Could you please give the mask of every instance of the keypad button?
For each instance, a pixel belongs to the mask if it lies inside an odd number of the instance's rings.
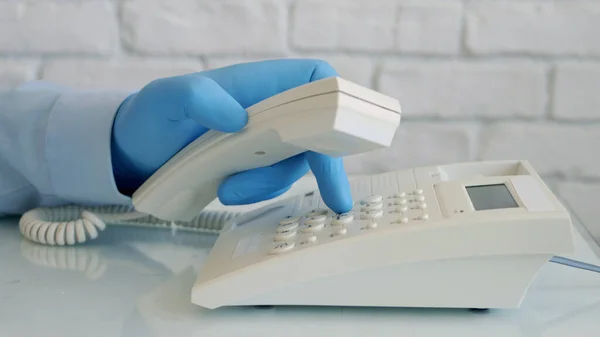
[[[348,231],[344,228],[340,228],[342,229],[337,230],[330,234],[330,237],[335,237],[344,236],[347,232]]]
[[[309,218],[322,215],[326,215],[328,212],[328,210],[324,209],[315,209],[305,215],[306,218]]]
[[[278,243],[271,249],[269,253],[272,254],[279,254],[287,252],[294,248],[295,244],[296,243],[288,241],[286,242]]]
[[[392,221],[392,224],[407,224],[409,220],[407,217],[402,217],[394,221]]]
[[[301,242],[300,244],[303,245],[312,244],[316,243],[317,239],[318,238],[314,235],[312,235],[305,237]]]
[[[299,224],[297,223],[299,222],[292,222],[294,223],[289,223],[284,225],[280,225],[276,230],[278,232],[282,232],[292,230],[297,228]]]
[[[399,206],[401,207],[397,207],[390,211],[390,213],[403,213],[408,211],[408,207],[406,206]]]
[[[382,201],[383,199],[384,198],[380,195],[372,195],[365,198],[361,201],[361,204],[366,205],[364,204],[378,203]]]
[[[416,206],[418,207],[416,208],[423,209],[427,208],[427,204],[426,203],[422,203]]]
[[[324,227],[324,223],[316,223],[312,224],[307,224],[300,230],[303,232],[316,232],[322,230]]]
[[[351,213],[344,213],[342,214],[338,214],[333,216],[331,223],[334,226],[340,226],[345,225],[351,223],[354,219],[354,215]]]
[[[424,193],[425,192],[421,189],[415,189],[414,192],[415,194],[419,195]]]
[[[282,226],[284,226],[290,224],[296,223],[299,221],[300,217],[296,216],[288,216],[280,220],[279,224]]]
[[[364,212],[361,216],[362,219],[371,219],[378,218],[383,216],[383,211],[381,210],[372,210],[374,211],[369,211],[365,213]]]
[[[383,208],[383,204],[380,202],[375,202],[377,203],[373,203],[365,204],[361,209],[361,211],[369,211],[381,209]]]
[[[288,231],[283,231],[276,234],[274,238],[276,242],[277,241],[285,241],[290,239],[297,235],[297,231],[295,230],[286,230]]]
[[[366,225],[365,226],[360,229],[362,230],[369,230],[376,229],[378,227],[378,223],[374,221],[372,221]]]
[[[311,217],[309,217],[305,220],[305,224],[320,224],[324,223],[327,217],[324,215],[315,215]]]
[[[419,215],[419,219],[424,220],[428,219],[429,217],[430,216],[426,213],[422,214],[420,217]]]
[[[397,200],[393,203],[396,205],[403,205],[407,203],[407,200],[405,199],[401,199]]]
[[[426,198],[422,195],[419,195],[415,197],[414,196],[413,201],[424,201],[425,199]]]

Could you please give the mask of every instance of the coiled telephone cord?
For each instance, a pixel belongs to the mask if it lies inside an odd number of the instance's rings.
[[[121,225],[171,229],[218,234],[226,222],[241,214],[240,212],[218,211],[204,211],[192,220],[188,222],[178,221],[170,222],[136,211],[130,206],[95,206],[85,207],[68,205],[68,206],[36,208],[23,214],[19,221],[19,228],[22,235],[29,240],[41,244],[49,245],[68,246],[79,244],[96,239],[103,230],[109,225]]]

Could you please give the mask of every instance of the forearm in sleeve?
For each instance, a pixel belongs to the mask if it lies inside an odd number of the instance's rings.
[[[112,127],[115,114],[121,103],[131,93],[120,91],[82,91],[42,82],[32,82],[13,90],[0,92],[0,214],[20,214],[32,208],[40,206],[54,206],[73,203],[91,205],[118,204],[130,204],[130,199],[119,192],[116,186],[112,168],[110,147]]]

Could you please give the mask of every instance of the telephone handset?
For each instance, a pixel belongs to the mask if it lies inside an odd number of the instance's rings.
[[[235,133],[223,133],[212,130],[203,135],[183,149],[151,176],[133,195],[133,206],[86,207],[70,206],[49,208],[43,207],[26,212],[20,219],[20,231],[27,238],[35,242],[52,245],[72,245],[95,239],[107,224],[119,224],[158,227],[175,227],[188,230],[218,233],[226,222],[238,216],[239,212],[223,211],[211,211],[205,207],[215,200],[219,184],[229,175],[249,169],[266,166],[308,150],[336,157],[362,153],[390,145],[401,120],[400,103],[395,99],[338,77],[333,77],[309,83],[278,94],[248,108],[249,119],[245,129]]]
[[[219,185],[226,177],[238,172],[270,165],[284,159],[309,150],[336,157],[362,153],[390,145],[400,121],[400,108],[397,101],[339,78],[329,78],[295,88],[248,108],[249,120],[243,131],[232,134],[227,134],[210,131],[179,153],[161,168],[133,194],[133,203],[138,211],[145,212],[166,220],[191,220],[205,207],[216,198]]]

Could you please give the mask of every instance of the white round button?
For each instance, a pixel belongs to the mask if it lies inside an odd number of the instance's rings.
[[[364,219],[371,219],[378,218],[384,215],[382,210],[372,210],[374,211],[369,211],[361,215],[361,218]]]
[[[345,213],[341,214],[338,214],[333,216],[333,218],[331,222],[332,225],[337,226],[345,225],[351,223],[354,219],[354,217],[352,213]]]
[[[361,229],[364,229],[362,230],[369,229],[373,229],[377,228],[378,225],[377,222],[373,221],[371,222]]]
[[[311,244],[316,242],[317,241],[317,237],[315,235],[311,235],[307,237],[301,242],[301,245]]]
[[[423,209],[427,208],[427,204],[426,203],[422,203],[417,206],[419,209]]]
[[[326,215],[328,212],[328,210],[324,209],[315,209],[305,215],[306,218],[308,218],[321,215]]]
[[[295,244],[296,243],[292,242],[288,241],[289,242],[284,242],[276,244],[270,251],[269,253],[272,254],[279,254],[287,252],[294,248]]]
[[[397,212],[406,212],[408,211],[408,207],[406,206],[400,206],[402,207],[398,207],[394,210]]]
[[[395,193],[393,196],[393,197],[398,198],[402,198],[406,196],[406,193],[404,192],[400,192],[402,193]]]
[[[320,222],[322,223],[306,224],[306,226],[300,230],[303,232],[314,232],[322,230],[324,227],[324,223]]]
[[[397,200],[393,203],[396,205],[402,205],[407,203],[407,200],[405,199],[399,199],[401,200]]]
[[[423,194],[424,191],[421,189],[415,189],[414,192],[416,194]]]
[[[299,218],[298,216],[288,216],[280,220],[279,224],[283,226],[285,225],[292,224],[298,222]]]
[[[331,234],[330,237],[336,237],[345,235],[347,232],[348,231],[344,228],[341,229],[336,231]]]
[[[295,230],[286,230],[288,231],[283,231],[276,234],[274,238],[275,241],[285,241],[290,239],[294,237],[297,233],[297,231]]]
[[[404,224],[408,223],[408,218],[406,217],[402,217],[399,221],[399,223]]]
[[[380,195],[372,195],[365,198],[361,201],[361,204],[365,204],[378,203],[382,201],[383,199],[384,198]]]
[[[424,220],[428,219],[429,217],[430,216],[426,213],[422,214],[419,218],[419,219]]]
[[[425,197],[421,195],[417,196],[412,200],[417,201],[424,201],[425,199]]]
[[[286,224],[278,226],[279,227],[275,230],[278,232],[282,232],[292,230],[297,228],[299,224],[297,223],[299,222],[295,222],[287,224]]]
[[[311,217],[309,217],[305,220],[305,224],[315,224],[324,223],[327,217],[324,215],[315,215]]]
[[[365,204],[361,209],[361,211],[369,211],[381,209],[383,208],[383,204],[380,202],[375,202],[377,203],[373,203]]]

